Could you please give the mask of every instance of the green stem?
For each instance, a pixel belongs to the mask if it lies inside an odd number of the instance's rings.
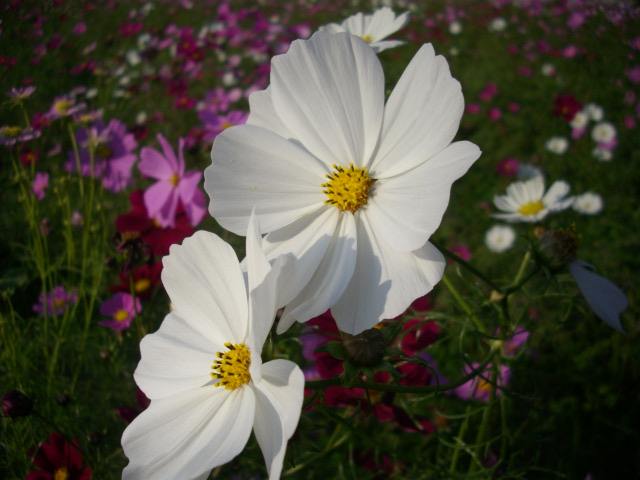
[[[462,308],[465,312],[471,319],[478,330],[482,333],[486,334],[486,330],[484,326],[480,320],[475,315],[472,310],[446,275],[442,275],[442,281],[454,298]]]
[[[471,403],[467,407],[464,420],[460,427],[456,440],[460,444],[464,445],[464,437],[468,424],[471,408]],[[460,448],[456,448],[453,455],[449,469],[449,473],[454,473],[456,469],[459,456],[461,450]]]
[[[470,264],[460,257],[442,246],[437,242],[430,238],[430,242],[443,253],[443,255],[453,260],[461,266],[480,279],[493,289],[500,292],[502,289],[489,279],[483,274]]]
[[[468,472],[469,475],[476,471],[478,466],[480,465],[481,452],[488,428],[491,416],[493,405],[495,401],[498,376],[498,355],[496,355],[497,360],[493,363],[490,379],[490,396],[484,411],[481,424],[476,439],[476,445],[471,463],[470,464]]]
[[[79,180],[79,186],[80,196],[84,198],[84,186],[82,176],[81,164],[80,160],[79,151],[74,132],[73,131],[72,124],[68,123],[67,125],[73,148],[78,176]]]

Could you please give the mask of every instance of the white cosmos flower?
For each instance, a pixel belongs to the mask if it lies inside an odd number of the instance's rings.
[[[488,27],[489,31],[496,32],[500,32],[504,31],[507,27],[508,24],[506,20],[502,17],[496,17],[489,22],[489,26]]]
[[[563,198],[568,194],[570,187],[565,181],[556,181],[545,194],[544,178],[539,175],[526,181],[513,183],[508,186],[506,195],[495,195],[493,202],[496,207],[506,213],[493,214],[492,217],[512,222],[536,222],[541,220],[550,213],[563,210],[571,206],[574,201],[573,197]]]
[[[581,128],[586,127],[589,121],[589,116],[584,109],[576,113],[573,118],[569,123],[572,128]]]
[[[607,144],[616,138],[617,134],[615,127],[611,123],[607,122],[600,122],[594,126],[591,132],[591,136],[593,140],[599,143],[603,143]]]
[[[320,27],[319,31],[323,31],[329,33],[335,33],[346,32],[358,36],[367,42],[376,53],[380,52],[387,49],[396,47],[405,43],[404,41],[392,40],[383,40],[387,37],[403,28],[409,22],[409,12],[402,13],[396,17],[392,9],[388,7],[384,7],[371,14],[364,14],[360,12],[349,17],[340,24],[333,23]]]
[[[506,251],[512,247],[516,237],[516,233],[512,227],[505,225],[495,225],[486,232],[485,237],[485,243],[488,249],[493,252],[500,253]]]
[[[592,155],[598,160],[602,162],[608,162],[612,161],[613,157],[613,154],[611,150],[598,147],[597,147],[592,150]]]
[[[205,170],[205,188],[211,198],[209,211],[225,229],[243,235],[254,204],[263,230],[269,232],[262,244],[269,260],[290,252],[297,260],[296,276],[290,278],[287,307],[277,329],[284,332],[295,320],[303,322],[323,313],[329,306],[341,330],[355,334],[402,313],[414,299],[426,293],[441,279],[445,263],[441,253],[427,241],[439,225],[447,206],[452,182],[464,174],[481,153],[477,146],[466,141],[452,143],[464,109],[460,85],[451,75],[445,58],[435,56],[432,45],[423,45],[401,77],[385,106],[385,78],[377,56],[360,38],[345,33],[329,34],[318,32],[310,40],[293,42],[288,52],[272,59],[270,88],[251,94],[248,124],[229,128],[216,138],[212,150],[212,165]]]
[[[593,103],[589,103],[583,107],[583,111],[586,112],[591,120],[598,122],[602,120],[604,116],[604,112],[602,108],[598,105]]]
[[[558,136],[554,136],[548,140],[545,144],[545,148],[549,151],[560,155],[565,153],[568,148],[569,144],[568,140],[564,137]]]
[[[599,194],[592,192],[585,192],[584,194],[578,195],[574,197],[573,209],[579,213],[589,215],[593,215],[597,214],[601,212],[603,208],[603,202],[602,198]]]
[[[130,462],[123,472],[123,479],[166,480],[206,479],[213,468],[230,460],[241,452],[253,430],[265,459],[270,479],[279,479],[287,441],[297,426],[303,400],[304,376],[299,367],[290,361],[275,360],[262,364],[261,350],[276,313],[279,278],[284,262],[282,257],[271,267],[261,251],[257,223],[252,216],[247,234],[247,286],[233,249],[213,233],[201,231],[184,241],[183,246],[173,245],[163,263],[162,280],[175,308],[165,318],[159,330],[143,339],[140,346],[142,357],[134,375],[137,384],[151,400],[150,406],[129,425],[121,438],[124,451]]]

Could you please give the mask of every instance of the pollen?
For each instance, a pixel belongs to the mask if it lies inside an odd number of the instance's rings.
[[[364,35],[360,37],[366,42],[369,43],[373,40],[372,39],[371,35]]]
[[[17,126],[8,126],[0,129],[0,134],[4,135],[11,138],[16,137],[22,132],[22,128]]]
[[[355,167],[352,162],[348,168],[333,165],[334,172],[325,176],[330,180],[320,186],[324,188],[323,192],[328,198],[324,203],[337,207],[341,212],[348,211],[354,213],[361,207],[367,203],[371,187],[375,181],[375,179],[370,178],[365,167]]]
[[[54,110],[60,115],[66,115],[66,114],[69,109],[73,104],[73,103],[67,100],[61,100],[57,102],[56,102],[54,106]]]
[[[213,371],[211,374],[212,378],[221,380],[215,386],[223,386],[228,390],[234,390],[248,383],[251,378],[249,369],[251,358],[250,351],[246,345],[242,344],[237,344],[225,343],[225,347],[230,351],[224,353],[220,352],[216,352],[216,360],[211,368]]]
[[[129,316],[129,314],[126,310],[122,309],[120,309],[113,315],[113,319],[118,322],[121,322],[126,321]]]
[[[134,291],[139,294],[140,293],[147,291],[151,286],[151,281],[147,278],[139,278],[134,284]]]
[[[526,204],[522,206],[519,210],[520,213],[524,215],[533,215],[537,213],[543,209],[544,208],[544,204],[542,202],[538,201],[534,201]]]
[[[176,173],[177,174],[173,174],[170,179],[170,183],[175,187],[179,184],[180,180],[180,178],[178,174]]]
[[[69,473],[68,468],[64,466],[59,468],[54,472],[53,480],[68,480],[69,478]]]

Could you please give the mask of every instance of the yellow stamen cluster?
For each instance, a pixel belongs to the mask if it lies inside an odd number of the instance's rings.
[[[352,162],[348,169],[333,164],[334,173],[325,175],[330,180],[320,186],[324,188],[323,192],[327,195],[328,199],[324,203],[337,207],[341,212],[348,211],[354,213],[363,205],[367,203],[371,187],[376,180],[369,177],[365,167],[355,167]]]
[[[66,115],[66,114],[68,110],[73,104],[73,103],[67,100],[61,100],[57,102],[56,102],[54,106],[54,110],[60,115]]]
[[[118,322],[122,322],[125,321],[129,317],[129,313],[125,310],[124,309],[120,309],[113,315],[113,319]]]
[[[224,346],[230,351],[223,353],[217,351],[215,363],[211,368],[214,372],[211,373],[212,378],[221,380],[215,386],[223,386],[228,390],[234,390],[248,383],[251,378],[249,369],[251,358],[250,351],[246,345],[242,344],[237,344],[225,343]]]
[[[537,213],[543,209],[544,208],[544,204],[542,202],[538,201],[534,201],[528,203],[524,205],[519,209],[519,213],[523,214],[524,215],[533,215]]]
[[[68,468],[63,466],[55,471],[54,474],[53,479],[56,480],[68,480],[69,476]]]
[[[0,134],[11,138],[16,137],[22,132],[22,128],[18,126],[8,126],[0,129]]]
[[[109,159],[112,157],[113,153],[112,149],[107,145],[104,144],[100,144],[96,146],[96,152],[99,157],[103,159]]]
[[[372,39],[371,35],[364,35],[360,37],[366,42],[369,43],[373,40]]]
[[[134,291],[139,294],[140,293],[144,292],[150,288],[151,286],[151,281],[147,278],[139,278],[134,284]]]
[[[180,178],[178,174],[176,173],[172,175],[170,179],[170,182],[174,188],[175,187],[179,184],[180,181]]]

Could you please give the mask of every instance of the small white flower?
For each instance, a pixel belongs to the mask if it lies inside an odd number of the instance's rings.
[[[613,158],[613,154],[611,150],[598,147],[597,147],[593,149],[592,154],[596,159],[602,162],[610,162]]]
[[[126,52],[125,56],[127,61],[131,66],[135,66],[141,63],[142,60],[137,50],[131,49]]]
[[[87,99],[91,99],[96,97],[98,93],[98,89],[95,87],[88,89],[85,96]]]
[[[490,251],[500,253],[505,251],[511,248],[515,240],[516,236],[515,230],[511,227],[506,225],[495,225],[485,233],[485,244]]]
[[[575,129],[576,128],[581,128],[586,127],[589,121],[589,117],[588,112],[587,114],[584,109],[576,113],[573,118],[570,122],[570,126]]]
[[[122,438],[122,447],[130,462],[123,472],[123,480],[206,479],[213,468],[229,461],[241,452],[253,431],[264,456],[270,479],[279,479],[287,442],[295,431],[302,407],[305,376],[295,363],[279,359],[262,364],[261,352],[277,311],[280,279],[288,265],[282,256],[271,267],[261,250],[259,228],[252,214],[247,235],[247,274],[245,279],[233,249],[213,233],[199,231],[180,245],[171,246],[170,255],[163,258],[162,280],[174,307],[155,334],[145,336],[140,345],[142,358],[134,374],[135,381],[152,403],[127,427]]]
[[[449,52],[450,55],[453,56],[458,56],[460,52],[459,48],[454,46],[455,47],[450,47]]]
[[[574,278],[578,286],[586,301],[596,314],[600,318],[613,328],[623,333],[621,322],[619,317],[622,311],[626,309],[628,305],[628,300],[622,291],[609,280],[601,276],[594,273],[594,267],[578,258],[570,264],[568,268],[570,273]]]
[[[506,213],[495,213],[492,217],[512,222],[536,222],[541,220],[550,213],[563,210],[572,206],[573,198],[563,198],[568,194],[570,187],[565,181],[556,181],[545,194],[544,189],[544,178],[539,175],[527,181],[521,182],[514,182],[507,187],[507,195],[495,195],[493,202],[496,207]]]
[[[114,89],[112,93],[112,97],[117,98],[121,98],[125,97],[127,93],[124,89],[118,88],[116,89]]]
[[[579,213],[589,215],[593,215],[597,214],[601,212],[603,208],[603,202],[602,198],[599,194],[592,192],[585,192],[584,194],[578,195],[574,197],[573,209]]]
[[[121,86],[126,86],[130,84],[131,80],[130,76],[126,75],[123,75],[123,76],[119,78],[118,83]]]
[[[364,14],[360,12],[349,17],[340,24],[333,23],[320,27],[319,31],[323,31],[331,33],[347,32],[360,37],[367,42],[376,53],[404,44],[404,41],[392,40],[383,40],[387,37],[403,28],[409,22],[409,12],[402,13],[396,17],[392,9],[388,7],[384,7],[371,14]]]
[[[461,33],[463,29],[462,23],[454,19],[449,25],[449,32],[453,35],[457,35]]]
[[[584,106],[583,111],[587,113],[587,114],[591,120],[598,122],[602,120],[604,116],[604,112],[602,108],[598,104],[590,103]]]
[[[541,71],[542,75],[549,77],[554,76],[558,73],[554,65],[550,63],[546,63],[541,66]]]
[[[140,34],[137,39],[137,45],[139,50],[144,50],[149,44],[151,40],[151,36],[150,34],[145,32],[145,33]]]
[[[147,118],[147,113],[144,111],[139,111],[135,118],[135,123],[138,125],[144,124],[146,122]]]
[[[564,154],[567,150],[569,146],[569,141],[565,137],[559,136],[555,136],[547,140],[545,144],[546,149],[551,152],[559,155]]]
[[[611,123],[607,122],[602,122],[595,125],[591,132],[591,136],[593,140],[599,143],[608,143],[616,138],[617,132],[615,128]]]
[[[488,27],[489,31],[496,32],[500,32],[504,31],[507,27],[507,21],[502,17],[499,17],[492,19]]]
[[[221,83],[225,86],[230,86],[235,84],[236,83],[236,79],[233,73],[234,72],[226,72],[222,77],[221,79]]]
[[[522,181],[527,180],[537,176],[544,176],[540,168],[531,164],[519,164],[517,172],[517,178]]]

